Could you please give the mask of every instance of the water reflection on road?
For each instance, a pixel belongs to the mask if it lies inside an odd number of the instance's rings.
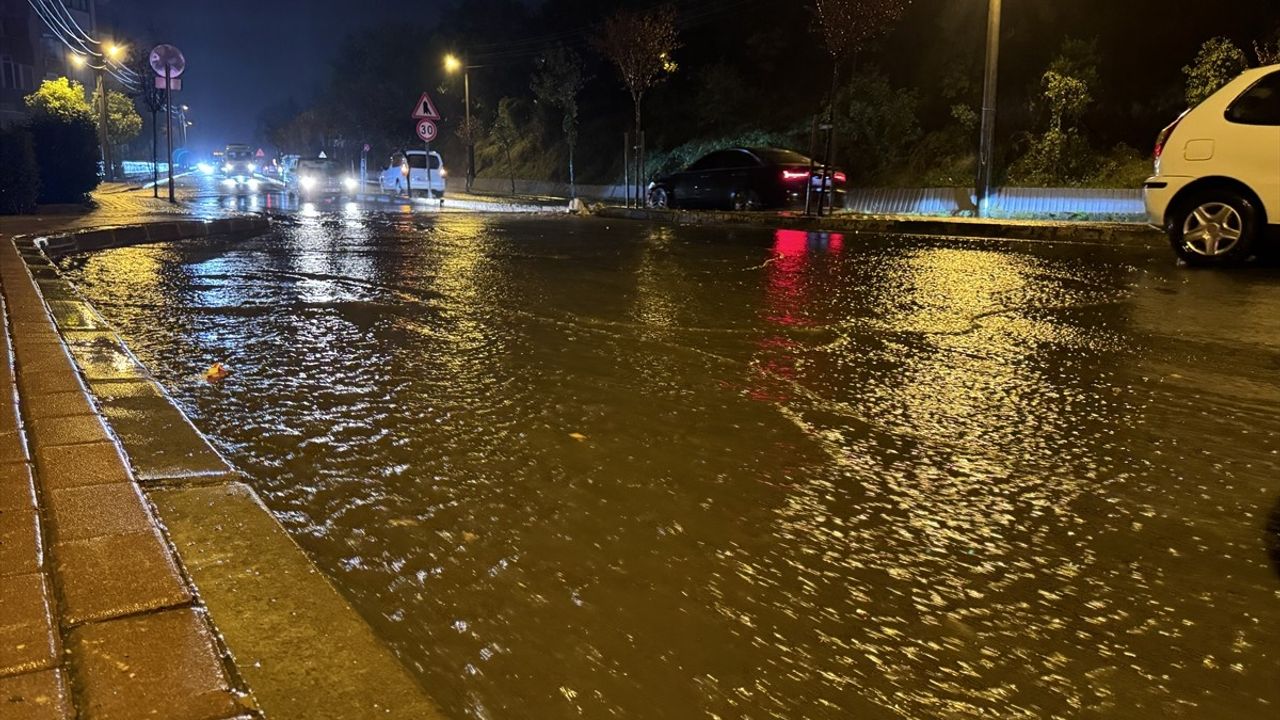
[[[294,225],[249,242],[166,245],[109,251],[77,262],[70,270],[82,288],[260,490],[313,557],[455,717],[821,718],[1267,717],[1280,699],[1280,582],[1273,567],[1280,471],[1280,272],[1194,273],[1175,269],[1164,256],[1094,247],[1027,246],[468,215],[380,215],[343,207],[302,209]],[[219,386],[202,383],[195,373],[219,359],[235,373]]]

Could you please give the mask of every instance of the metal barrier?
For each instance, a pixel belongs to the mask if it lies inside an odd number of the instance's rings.
[[[148,176],[153,174],[153,164],[149,161],[121,161],[122,170],[125,177]],[[157,163],[159,173],[168,173],[168,163]]]

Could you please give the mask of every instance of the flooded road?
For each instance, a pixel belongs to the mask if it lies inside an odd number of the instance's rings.
[[[454,718],[1273,718],[1280,688],[1280,269],[1195,273],[1174,267],[1166,253],[1078,246],[962,242],[473,215],[401,216],[348,212],[301,212],[295,224],[243,243],[188,243],[113,250],[63,263],[75,282],[225,453],[246,473],[295,538]],[[199,378],[214,360],[233,372],[218,385]]]

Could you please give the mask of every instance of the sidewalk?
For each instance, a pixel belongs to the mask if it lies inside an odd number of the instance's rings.
[[[30,236],[14,239],[0,231],[0,468],[0,718],[64,719],[247,720],[262,718],[429,720],[440,717],[439,709],[363,619],[314,566],[235,469],[207,441],[108,324],[62,276]],[[238,217],[205,224],[159,216],[166,221],[113,231],[96,230],[48,238],[48,253],[142,241],[191,226],[235,232],[264,219]]]
[[[162,530],[60,338],[28,268],[29,261],[37,273],[47,261],[21,257],[12,240],[0,240],[0,280],[3,284],[3,333],[0,337],[0,392],[6,395],[0,407],[0,630],[0,713],[7,718],[228,718],[245,716],[253,710],[241,701],[248,696],[232,683],[232,670],[220,652],[204,610],[163,535]]]
[[[183,219],[210,219],[235,216],[239,213],[202,207],[195,211],[186,203],[169,204],[165,189],[161,187],[160,198],[155,198],[151,189],[143,189],[136,185],[123,183],[104,183],[91,193],[93,205],[69,205],[41,206],[36,214],[17,216],[0,216],[0,235],[62,232],[86,228],[128,225]]]

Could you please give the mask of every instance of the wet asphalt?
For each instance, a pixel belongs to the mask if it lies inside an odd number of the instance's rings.
[[[1280,690],[1280,267],[1198,272],[1176,266],[1168,252],[1098,245],[971,241],[652,225],[622,221],[466,213],[402,213],[339,204],[297,208],[262,238],[132,247],[62,261],[66,272],[227,456],[245,472],[287,528],[452,717],[997,718],[1271,717]],[[216,360],[232,375],[211,385],[200,374]]]

